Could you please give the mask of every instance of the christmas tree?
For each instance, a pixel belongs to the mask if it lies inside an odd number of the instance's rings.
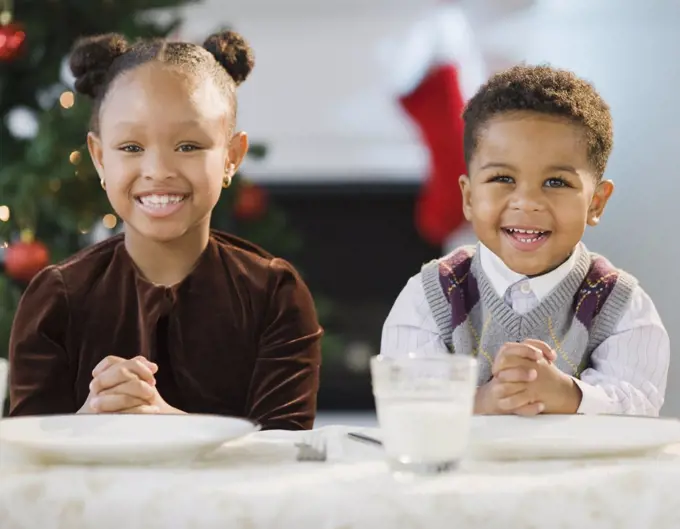
[[[176,8],[189,2],[178,0],[23,0],[13,13],[9,0],[0,0],[0,152],[0,357],[6,356],[13,317],[23,289],[37,272],[51,262],[57,262],[98,240],[113,234],[122,227],[101,188],[85,144],[91,104],[85,98],[75,95],[71,88],[72,79],[67,67],[67,56],[75,41],[83,35],[118,32],[129,38],[167,37],[176,32],[181,23],[180,17],[156,16],[148,10]],[[270,205],[265,189],[237,177],[229,191],[224,193],[213,215],[213,226],[249,240],[282,257],[292,259],[301,242],[287,224],[285,215]],[[264,156],[264,147],[253,146],[249,155]]]

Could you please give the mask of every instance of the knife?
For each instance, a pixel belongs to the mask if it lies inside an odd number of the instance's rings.
[[[354,432],[350,432],[346,435],[350,438],[357,441],[366,443],[371,444],[375,446],[383,446],[383,443],[379,440],[369,436],[359,433]]]

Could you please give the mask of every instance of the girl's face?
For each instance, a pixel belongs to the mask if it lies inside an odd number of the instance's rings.
[[[232,178],[248,148],[247,136],[243,133],[231,136],[233,109],[228,108],[228,100],[210,79],[198,80],[167,64],[151,62],[125,73],[115,80],[100,110],[98,135],[89,133],[88,146],[100,177],[105,182],[107,195],[116,213],[125,221],[127,230],[134,230],[144,238],[159,242],[169,242],[195,232],[201,232],[209,227],[211,212],[218,200],[225,177]]]

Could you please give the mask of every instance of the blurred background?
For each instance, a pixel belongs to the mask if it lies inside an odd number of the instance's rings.
[[[297,265],[315,296],[326,333],[319,422],[374,422],[368,370],[368,358],[378,352],[382,323],[401,288],[423,263],[472,238],[461,218],[457,179],[463,170],[460,115],[465,99],[493,72],[519,62],[546,63],[571,69],[593,82],[613,109],[616,145],[606,174],[618,185],[600,227],[587,233],[586,244],[638,277],[655,302],[674,341],[680,327],[680,311],[675,302],[680,289],[672,278],[680,257],[676,203],[680,186],[676,173],[680,131],[680,103],[676,95],[680,74],[680,3],[673,0],[459,0],[206,0],[199,2],[157,0],[0,0],[0,167],[0,356],[6,356],[11,319],[23,287],[39,269],[122,229],[99,187],[84,146],[88,112],[87,102],[73,95],[65,58],[76,37],[115,30],[131,37],[156,35],[199,42],[212,32],[229,26],[243,34],[255,48],[257,67],[240,90],[239,127],[248,132],[255,146],[234,187],[227,192],[214,215],[215,226],[248,238]],[[680,416],[680,367],[672,360],[664,415]]]

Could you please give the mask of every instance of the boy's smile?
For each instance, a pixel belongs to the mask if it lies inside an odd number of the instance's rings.
[[[538,227],[533,226],[529,227],[523,226],[501,227],[503,235],[506,235],[515,248],[520,251],[532,251],[536,250],[545,243],[552,233],[548,230],[544,230]]]
[[[488,121],[480,130],[476,148],[470,163],[470,176],[460,177],[466,217],[471,222],[480,241],[503,260],[506,265],[515,272],[529,276],[540,275],[560,265],[568,257],[582,237],[587,224],[596,225],[613,188],[613,183],[606,181],[598,182],[595,171],[588,159],[587,143],[584,128],[564,118],[526,111],[502,113]]]

